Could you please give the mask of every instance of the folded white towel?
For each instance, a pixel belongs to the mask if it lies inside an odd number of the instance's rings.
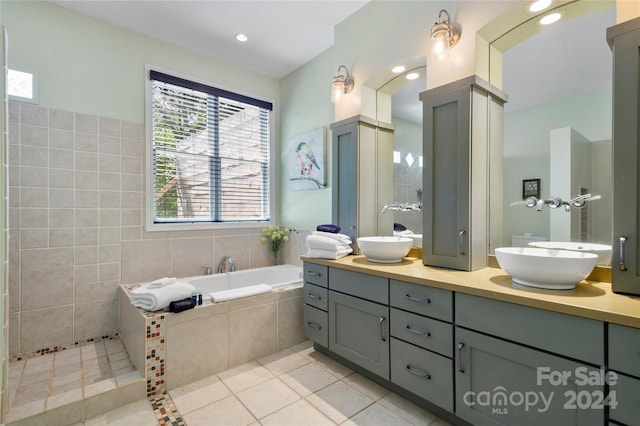
[[[400,231],[394,231],[393,234],[395,236],[406,236],[413,235],[414,233],[413,231],[406,229],[408,230]]]
[[[347,244],[338,240],[318,235],[308,235],[306,238],[306,244],[308,248],[310,248],[336,251],[337,250],[343,250],[351,247]]]
[[[129,292],[130,301],[134,306],[151,311],[161,310],[167,307],[172,301],[176,301],[191,297],[192,292],[196,290],[194,286],[188,283],[177,281],[173,283],[162,287],[153,287],[148,284],[137,288]]]
[[[328,250],[309,248],[308,251],[307,256],[311,258],[316,258],[329,259],[334,260],[339,259],[347,255],[353,251],[351,248],[340,250]]]
[[[167,277],[163,277],[163,278],[155,280],[148,284],[148,288],[154,288],[163,287],[174,283],[178,280],[174,277],[170,277],[172,278]]]
[[[213,302],[221,302],[241,298],[260,294],[267,293],[272,291],[272,287],[266,284],[256,284],[258,285],[249,286],[235,289],[225,290],[210,293],[210,296]]]
[[[348,235],[340,233],[332,233],[320,231],[313,231],[312,234],[317,236],[321,236],[333,239],[338,241],[344,244],[350,245],[352,242],[351,238]]]

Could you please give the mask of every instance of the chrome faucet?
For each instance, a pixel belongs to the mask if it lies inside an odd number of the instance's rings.
[[[547,199],[539,199],[533,196],[531,196],[521,201],[516,201],[511,203],[510,206],[523,205],[529,208],[535,208],[536,211],[542,211],[545,204],[550,208],[553,209],[563,206],[566,212],[570,212],[570,207],[581,208],[585,207],[588,201],[598,200],[601,199],[601,195],[584,194],[573,196],[570,200],[565,201],[558,197],[551,197]]]
[[[236,269],[236,265],[232,258],[229,256],[224,256],[221,260],[218,266],[217,271],[218,273],[222,273],[226,272],[226,265],[229,264],[230,266],[229,271],[233,273]]]
[[[212,273],[212,269],[211,265],[205,265],[203,266],[205,273],[205,275],[211,275]]]
[[[382,211],[383,214],[389,210],[394,211],[401,211],[405,212],[410,211],[423,211],[423,206],[421,202],[411,203],[399,203],[395,202],[390,204],[383,206]]]

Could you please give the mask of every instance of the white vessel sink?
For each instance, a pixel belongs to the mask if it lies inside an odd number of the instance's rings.
[[[413,244],[413,239],[408,237],[388,236],[376,236],[374,237],[361,237],[357,239],[358,246],[360,250],[371,262],[384,263],[397,263],[401,261],[403,257],[407,255]]]
[[[592,253],[598,255],[598,259],[596,265],[607,266],[610,264],[612,252],[612,246],[608,245],[600,244],[576,242],[560,242],[540,241],[528,242],[528,246],[535,247],[576,251]]]
[[[497,260],[503,270],[512,276],[513,282],[521,285],[549,289],[571,289],[590,274],[594,267],[598,258],[597,254],[575,251],[530,247],[505,247],[494,250]]]

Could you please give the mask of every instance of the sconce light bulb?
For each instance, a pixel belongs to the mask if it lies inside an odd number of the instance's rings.
[[[339,76],[335,78],[334,79],[332,85],[331,99],[332,103],[339,103],[345,91],[345,87],[344,80]]]

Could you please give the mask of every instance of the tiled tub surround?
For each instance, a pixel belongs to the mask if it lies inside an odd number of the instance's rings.
[[[153,396],[236,366],[277,352],[301,342],[305,339],[302,326],[302,288],[301,283],[276,289],[270,293],[219,303],[205,303],[193,309],[178,313],[156,312],[147,312],[132,306],[126,293],[136,285],[122,285],[120,292],[120,334],[132,362],[138,370],[145,371],[147,386],[147,396]]]
[[[177,232],[147,232],[143,230],[145,162],[144,125],[11,101],[9,107],[9,230],[10,236],[9,261],[9,353],[14,355],[118,333],[118,310],[117,293],[120,283],[145,282],[163,276],[185,277],[203,274],[203,265],[215,266],[222,256],[229,255],[236,261],[238,270],[271,265],[269,248],[260,242],[260,228]],[[293,232],[291,241],[283,246],[281,262],[302,265],[298,256],[304,252],[304,238]]]

